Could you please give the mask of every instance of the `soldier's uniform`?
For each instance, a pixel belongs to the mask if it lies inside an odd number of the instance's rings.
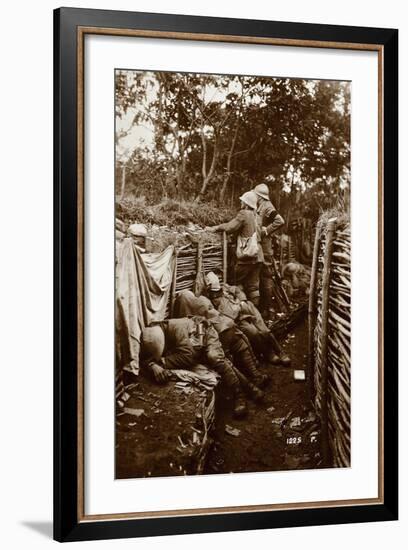
[[[228,353],[232,357],[233,365],[239,369],[245,377],[253,381],[258,387],[262,387],[267,381],[267,377],[263,376],[258,370],[257,360],[252,349],[251,343],[246,336],[239,328],[231,317],[223,314],[216,310],[209,299],[203,296],[197,297],[189,290],[180,291],[176,301],[175,314],[177,316],[199,315],[204,317],[209,321],[216,331],[225,353]]]
[[[212,323],[200,315],[187,318],[169,319],[158,324],[164,335],[164,344],[160,358],[151,356],[142,342],[142,357],[145,364],[152,362],[159,362],[164,369],[188,369],[199,363],[205,363],[219,374],[224,382],[232,391],[235,399],[234,412],[240,416],[246,413],[246,406],[239,380],[230,361],[226,357],[217,332]]]
[[[273,275],[272,266],[273,256],[272,241],[271,237],[273,233],[283,225],[284,221],[269,199],[269,191],[266,184],[260,184],[254,190],[258,197],[257,217],[261,233],[261,244],[263,252],[263,263],[260,272],[260,293],[262,306],[263,311],[268,312],[272,304]]]
[[[264,261],[262,247],[260,244],[261,237],[260,230],[260,226],[258,225],[255,211],[256,207],[256,197],[254,193],[248,192],[241,197],[241,201],[246,198],[246,195],[253,195],[253,209],[241,209],[235,218],[228,222],[215,227],[215,231],[224,231],[227,233],[236,233],[245,239],[249,239],[256,233],[259,244],[257,252],[254,257],[246,258],[238,258],[235,267],[235,283],[242,285],[249,300],[251,300],[255,305],[259,304],[260,293],[259,286],[261,266]]]
[[[248,339],[254,351],[268,361],[275,363],[283,362],[287,365],[288,361],[282,353],[282,348],[272,333],[266,325],[259,311],[252,302],[248,301],[245,295],[240,288],[223,283],[218,293],[210,293],[211,300],[214,306],[218,311],[234,320],[236,324]]]

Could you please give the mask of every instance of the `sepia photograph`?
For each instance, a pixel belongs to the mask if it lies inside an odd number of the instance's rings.
[[[342,468],[351,466],[351,233],[350,226],[351,158],[351,82],[249,75],[181,73],[127,68],[115,70],[115,228],[115,356],[115,479]]]

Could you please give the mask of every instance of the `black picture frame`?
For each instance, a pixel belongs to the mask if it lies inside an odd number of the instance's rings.
[[[59,541],[67,541],[274,528],[281,527],[396,520],[398,516],[398,376],[397,372],[398,296],[398,233],[397,183],[398,141],[398,31],[394,29],[355,27],[143,13],[65,8],[54,11],[54,325],[54,538]],[[77,316],[77,306],[81,291],[78,287],[78,199],[78,125],[77,120],[78,80],[77,32],[79,27],[96,27],[116,29],[134,29],[229,36],[262,37],[289,40],[381,45],[383,54],[383,77],[382,81],[383,105],[383,245],[383,355],[385,363],[383,385],[383,500],[378,504],[302,508],[268,511],[217,513],[134,519],[83,521],[79,520],[78,482],[78,390],[81,383],[77,370],[80,327]]]

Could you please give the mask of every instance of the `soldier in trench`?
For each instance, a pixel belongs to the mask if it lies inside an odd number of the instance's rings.
[[[245,193],[240,197],[241,207],[235,218],[228,222],[215,226],[205,228],[207,231],[233,233],[237,235],[237,244],[236,253],[237,259],[235,267],[235,281],[237,285],[242,285],[248,298],[255,306],[259,306],[260,296],[260,271],[264,262],[263,253],[263,249],[261,245],[261,228],[257,222],[257,217],[256,213],[257,205],[257,195],[253,190]]]
[[[180,292],[176,300],[174,311],[175,317],[181,317],[199,315],[207,319],[214,327],[218,334],[221,343],[225,353],[232,358],[232,361],[238,375],[241,373],[240,379],[252,397],[256,400],[262,400],[262,394],[259,390],[267,385],[270,381],[269,377],[261,373],[258,369],[258,362],[249,340],[232,319],[216,310],[210,300],[204,296],[196,297],[190,290],[185,290]]]
[[[253,190],[257,198],[257,202],[256,217],[261,237],[261,244],[263,255],[263,262],[260,271],[260,292],[262,307],[262,316],[266,319],[270,317],[272,305],[273,285],[273,279],[274,275],[272,267],[273,258],[272,235],[285,223],[282,217],[277,211],[270,200],[269,189],[267,183],[260,183]]]
[[[273,334],[266,325],[259,311],[252,302],[248,300],[244,292],[239,286],[235,286],[224,283],[220,283],[220,270],[215,270],[207,274],[207,293],[214,307],[220,314],[233,320],[248,339],[258,357],[262,357],[265,362],[273,364],[281,364],[287,367],[291,362],[289,356],[284,353],[279,343]]]
[[[204,363],[221,375],[221,379],[231,391],[233,396],[233,413],[236,418],[244,418],[247,413],[246,401],[241,384],[232,364],[226,357],[217,332],[212,323],[203,317],[196,316],[187,318],[170,319],[145,328],[142,333],[141,352],[141,360],[143,365],[154,378],[157,383],[166,383],[168,379],[168,369],[189,369],[199,363]]]

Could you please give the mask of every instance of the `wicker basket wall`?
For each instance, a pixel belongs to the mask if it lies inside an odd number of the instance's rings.
[[[193,244],[192,246],[178,251],[177,256],[176,284],[175,291],[177,293],[185,289],[192,290],[193,288],[197,273],[197,247]],[[223,249],[221,244],[217,245],[207,246],[203,248],[203,269],[206,274],[216,268],[223,270]]]
[[[314,368],[314,398],[316,409],[322,415],[322,423],[327,422],[327,432],[332,464],[337,467],[349,467],[351,455],[350,440],[350,402],[351,390],[350,367],[351,321],[351,264],[350,227],[348,223],[335,223],[331,244],[330,265],[325,265],[327,241],[327,223],[319,226],[317,253],[314,299],[314,327],[312,349]],[[328,275],[328,309],[325,315],[323,310],[324,274]],[[322,327],[324,314],[327,320],[327,331]]]

